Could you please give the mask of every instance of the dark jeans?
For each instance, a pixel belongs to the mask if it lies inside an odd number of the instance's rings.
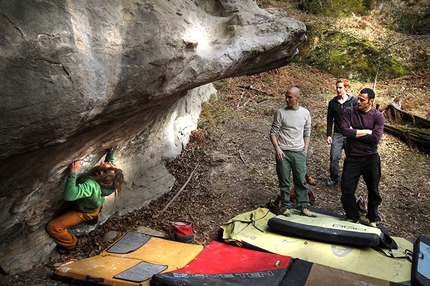
[[[378,188],[381,175],[381,167],[379,154],[363,157],[351,157],[347,156],[344,161],[341,183],[341,188],[342,192],[341,199],[347,218],[359,221],[360,215],[359,209],[356,203],[355,192],[361,175],[362,175],[367,187],[368,193],[368,212],[366,216],[371,222],[381,221],[378,212],[378,207],[382,200]]]
[[[345,147],[346,141],[346,137],[344,136],[340,133],[334,133],[332,137],[332,142],[330,150],[330,177],[331,181],[339,181],[340,177],[340,169],[339,162],[342,156],[342,151]]]

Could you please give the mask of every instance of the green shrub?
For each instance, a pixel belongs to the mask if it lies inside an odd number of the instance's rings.
[[[371,10],[374,5],[375,0],[300,0],[298,4],[298,8],[303,11],[311,14],[320,15],[325,15],[335,17],[339,17],[347,15],[354,13],[358,15],[364,15],[368,14],[368,11]]]
[[[419,35],[430,34],[430,7],[424,11],[416,12],[417,11],[412,12],[408,12],[400,14],[398,18],[394,21],[391,26],[394,31],[403,32],[416,35],[417,34]]]
[[[320,27],[315,28],[309,25],[307,33],[308,41],[305,45],[299,48],[300,52],[295,61],[316,67],[322,70],[332,74],[336,77],[347,77],[351,79],[362,80],[373,80],[378,71],[378,79],[392,79],[409,74],[408,69],[401,64],[398,59],[389,55],[385,49],[378,46],[370,40],[363,39],[350,35]]]

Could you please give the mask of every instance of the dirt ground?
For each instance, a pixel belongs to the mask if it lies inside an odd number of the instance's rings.
[[[55,264],[72,259],[80,259],[98,254],[110,244],[101,240],[104,234],[112,230],[124,233],[143,226],[167,233],[173,240],[172,223],[181,220],[193,222],[194,243],[206,245],[217,237],[219,226],[238,214],[252,210],[275,198],[278,191],[273,148],[268,135],[275,110],[285,105],[283,95],[286,88],[297,84],[302,90],[304,95],[300,104],[310,110],[313,122],[311,143],[308,158],[308,173],[317,181],[315,186],[309,186],[316,196],[315,207],[343,214],[339,186],[327,188],[329,151],[325,134],[325,121],[327,101],[333,96],[335,79],[311,68],[303,68],[293,64],[284,68],[256,75],[224,80],[215,84],[219,92],[216,99],[212,99],[204,108],[198,129],[192,133],[190,142],[180,156],[167,167],[177,179],[173,189],[147,206],[124,217],[113,217],[88,235],[80,237],[78,248],[67,255],[53,259],[47,264],[26,272],[13,275],[0,275],[0,285],[65,285],[51,278]],[[391,235],[415,239],[420,235],[430,236],[430,156],[386,133],[380,143],[380,152],[382,160],[382,177],[380,189],[383,200],[380,210],[383,225],[390,231]],[[356,194],[367,198],[365,186],[361,181]],[[383,92],[385,84],[393,89],[392,83],[384,83],[377,87]],[[428,91],[422,90],[421,95],[429,97]],[[382,107],[387,99],[378,99]],[[170,201],[170,205],[165,211],[161,212]],[[355,91],[362,86],[352,86]],[[171,199],[181,190],[176,199]]]

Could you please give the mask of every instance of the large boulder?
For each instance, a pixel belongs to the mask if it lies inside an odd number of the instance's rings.
[[[305,39],[305,24],[288,17],[283,9],[260,9],[253,0],[160,0],[72,1],[0,0],[0,181],[2,185],[0,192],[0,266],[5,273],[14,273],[26,270],[46,261],[55,244],[45,232],[45,225],[61,206],[63,188],[69,165],[73,160],[81,159],[83,173],[103,157],[105,149],[118,143],[125,148],[117,154],[116,164],[124,170],[127,183],[121,198],[107,200],[103,209],[102,222],[115,212],[119,214],[138,209],[171,189],[175,179],[164,166],[176,157],[186,144],[190,133],[196,126],[202,102],[215,92],[210,82],[224,78],[261,72],[288,64],[298,52],[297,48]]]

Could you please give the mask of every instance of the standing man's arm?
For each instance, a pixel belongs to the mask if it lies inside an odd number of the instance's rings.
[[[278,161],[282,161],[284,154],[280,147],[279,147],[278,143],[277,138],[276,136],[271,134],[270,137],[271,142],[274,147],[276,154],[276,158]]]
[[[330,107],[330,102],[332,101],[329,101],[327,111],[326,123],[327,139],[327,143],[330,144],[332,143],[332,136],[331,138],[333,131],[333,115],[332,111]]]
[[[309,143],[310,145],[311,127],[311,116],[309,112],[308,110],[306,122],[304,128],[303,141],[304,139],[304,150],[306,154],[308,153]]]
[[[278,110],[275,114],[270,132],[270,139],[276,153],[276,158],[278,161],[282,161],[284,155],[282,150],[279,146],[278,142],[277,137],[281,129],[282,123],[281,124],[282,118]]]
[[[310,137],[304,137],[304,150],[307,155],[308,151],[308,150],[310,142]]]
[[[360,138],[360,141],[368,143],[378,143],[381,139],[383,134],[384,128],[385,117],[384,116],[381,112],[377,111],[376,111],[374,115],[373,128],[370,130],[362,130],[360,131],[365,132],[367,131],[369,136],[364,137]]]
[[[344,110],[344,112],[342,116],[341,131],[342,135],[347,137],[350,138],[355,138],[364,136],[368,134],[368,131],[363,131],[362,129],[359,133],[359,130],[353,128],[352,120],[352,116],[354,116],[355,111],[353,107],[349,107]]]
[[[343,135],[349,138],[359,138],[363,137],[367,135],[371,135],[372,134],[372,130],[368,129],[356,129],[353,127],[352,120],[352,115],[353,117],[355,112],[352,106],[348,108],[343,112],[341,127],[341,131]]]
[[[372,130],[368,129],[357,129],[356,132],[356,138],[362,137],[367,135],[371,135],[372,134]]]

